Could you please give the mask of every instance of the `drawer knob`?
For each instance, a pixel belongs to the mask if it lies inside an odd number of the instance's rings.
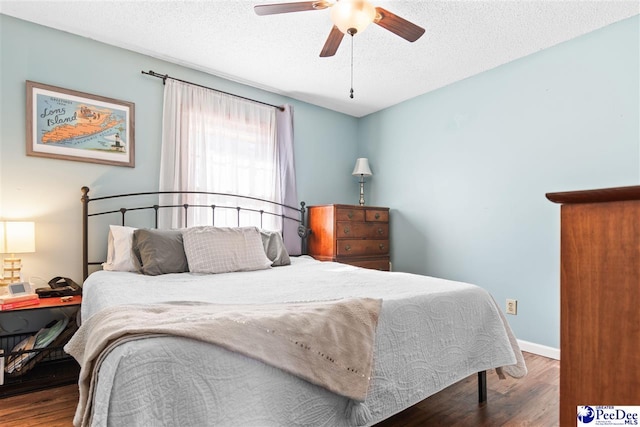
[[[377,212],[375,214],[375,219],[379,219],[380,218],[380,214],[381,213]]]
[[[383,250],[384,250],[385,247],[384,244],[380,243],[379,246],[380,249]]]
[[[382,228],[378,228],[377,232],[378,232],[379,235],[382,235],[383,234],[383,230]]]
[[[348,218],[351,219],[353,218],[353,212],[351,211],[349,211],[347,215]]]
[[[346,226],[344,229],[344,233],[347,234],[351,233],[350,232],[350,227]]]
[[[350,245],[347,245],[346,244],[345,249],[347,252],[351,250],[351,246]]]

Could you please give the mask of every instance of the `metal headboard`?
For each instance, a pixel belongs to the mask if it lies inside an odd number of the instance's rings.
[[[125,216],[128,212],[137,211],[153,210],[155,219],[152,228],[158,228],[158,213],[160,209],[170,208],[177,209],[183,209],[185,213],[185,228],[189,226],[187,222],[187,211],[194,208],[211,209],[213,214],[213,220],[211,225],[215,225],[215,209],[232,210],[237,211],[237,226],[240,226],[240,211],[259,213],[261,227],[264,215],[281,217],[283,234],[285,229],[285,221],[291,221],[298,224],[297,233],[301,240],[301,253],[305,253],[305,241],[310,231],[305,224],[305,202],[301,202],[299,208],[271,201],[253,197],[226,193],[191,191],[160,191],[120,194],[93,198],[89,197],[89,187],[83,186],[81,190],[82,194],[81,200],[82,204],[82,243],[83,265],[83,281],[87,278],[90,265],[99,265],[103,261],[89,261],[89,218],[120,213],[121,217],[121,225],[126,225]],[[180,195],[193,194],[215,196],[222,196],[238,202],[251,200],[261,202],[273,207],[273,209],[284,208],[282,213],[277,213],[272,211],[239,206],[236,202],[236,206],[187,204],[175,205],[161,205],[157,204],[127,207],[90,212],[90,203],[102,200],[119,199],[131,197],[159,196],[163,194],[176,194]],[[294,212],[299,218],[287,215],[289,212]]]

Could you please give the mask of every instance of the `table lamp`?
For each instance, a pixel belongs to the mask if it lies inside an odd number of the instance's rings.
[[[22,221],[0,221],[0,253],[11,254],[10,258],[4,258],[3,277],[0,283],[4,285],[21,281],[21,259],[15,257],[15,253],[30,253],[35,252],[35,227],[34,222]]]
[[[367,177],[372,176],[372,173],[367,158],[357,158],[355,166],[351,175],[360,177],[359,184],[360,182],[360,198],[359,203],[361,207],[365,204],[364,195],[364,178]]]

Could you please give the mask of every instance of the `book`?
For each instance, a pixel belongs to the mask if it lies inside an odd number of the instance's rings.
[[[64,319],[59,320],[52,325],[41,329],[36,335],[36,340],[34,344],[34,349],[40,349],[46,347],[53,342],[68,325],[69,319],[65,317]]]
[[[28,361],[29,358],[33,357],[32,352],[29,351],[33,349],[35,342],[36,338],[35,334],[26,338],[15,346],[11,351],[11,353],[7,359],[7,363],[5,369],[6,373],[10,374],[17,370],[19,371],[21,369],[22,363]]]
[[[5,303],[4,304],[0,304],[0,311],[15,309],[27,306],[37,305],[41,303],[40,302],[39,298],[34,298],[36,299],[21,300],[21,301]]]
[[[9,296],[7,295],[0,297],[0,304],[4,304],[13,303],[17,302],[30,300],[37,299],[39,298],[37,294],[36,293],[32,293],[30,294],[19,295],[13,296]]]

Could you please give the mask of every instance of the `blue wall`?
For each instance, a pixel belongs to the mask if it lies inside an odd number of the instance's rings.
[[[353,117],[239,84],[204,73],[81,37],[0,14],[0,216],[4,219],[30,219],[36,221],[36,254],[22,255],[26,276],[48,278],[59,275],[81,280],[80,201],[80,187],[87,184],[94,196],[133,191],[150,191],[158,188],[163,92],[162,80],[141,74],[141,70],[151,70],[244,96],[275,104],[291,103],[294,107],[295,151],[299,197],[310,205],[324,203],[352,203],[357,201],[357,183],[350,177],[357,151],[357,119]],[[119,167],[25,156],[25,80],[33,81],[128,101],[135,102],[135,140],[136,168]]]
[[[559,206],[547,201],[544,193],[551,192],[638,184],[640,179],[640,98],[639,91],[640,19],[636,16],[587,35],[537,53],[361,119],[359,125],[360,155],[369,157],[374,175],[369,183],[370,203],[392,207],[392,258],[394,269],[472,282],[489,290],[500,305],[504,306],[506,298],[517,298],[519,314],[508,318],[519,339],[559,348]]]

